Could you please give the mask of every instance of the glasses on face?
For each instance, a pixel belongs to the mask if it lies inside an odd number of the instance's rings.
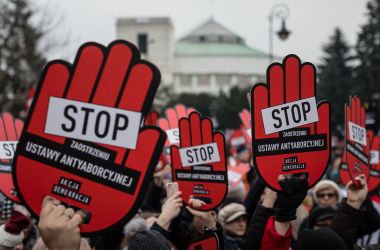
[[[330,199],[336,197],[336,194],[334,193],[319,193],[318,192],[317,197],[321,199],[322,198],[326,197]]]

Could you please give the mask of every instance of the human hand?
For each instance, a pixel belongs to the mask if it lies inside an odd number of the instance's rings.
[[[276,216],[276,220],[282,222],[291,221],[296,219],[296,211],[298,207],[304,200],[308,190],[308,179],[306,175],[299,175],[301,176],[292,175],[289,177],[284,177],[283,175],[279,175],[278,181],[280,185],[284,191],[282,192],[277,192],[277,203]]]
[[[354,179],[360,184],[360,187],[356,186],[353,181],[351,181],[346,185],[347,193],[347,204],[356,209],[360,209],[363,203],[367,196],[368,192],[368,187],[365,175],[363,174],[362,174],[358,176]]]
[[[80,211],[75,212],[72,208],[67,208],[60,204],[60,202],[52,197],[46,196],[43,201],[42,208],[40,215],[40,219],[38,225],[40,231],[41,237],[46,246],[51,250],[72,250],[80,248],[81,240],[80,231],[79,226],[83,221],[85,217],[84,213]]]
[[[157,218],[157,223],[162,227],[167,230],[169,229],[171,221],[178,216],[181,210],[182,205],[183,207],[183,202],[181,196],[182,192],[178,191],[172,196],[166,200],[162,207],[162,211],[158,219]]]

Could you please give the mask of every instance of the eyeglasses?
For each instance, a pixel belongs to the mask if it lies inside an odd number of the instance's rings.
[[[330,198],[336,197],[336,194],[334,193],[318,193],[317,196],[318,198],[322,198],[326,197],[332,199]]]

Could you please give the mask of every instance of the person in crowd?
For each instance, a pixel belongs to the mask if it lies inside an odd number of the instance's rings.
[[[23,249],[23,241],[25,237],[25,234],[31,222],[30,215],[23,206],[16,205],[12,211],[10,217],[5,224],[0,226],[0,250],[10,250]]]
[[[224,245],[225,249],[229,249],[233,250],[242,249],[244,246],[244,238],[246,234],[247,224],[246,212],[246,208],[242,204],[236,203],[231,203],[221,208],[218,214],[218,222],[222,225],[225,237],[224,238]]]
[[[339,202],[341,201],[342,197],[340,189],[338,185],[333,181],[325,179],[326,180],[322,180],[317,183],[314,189],[314,199],[316,203],[316,206],[322,207],[331,207],[336,208]]]
[[[37,243],[34,249],[41,249],[41,244],[45,245],[50,250],[75,250],[79,249],[86,250],[92,249],[88,245],[83,244],[83,240],[81,238],[79,227],[83,222],[87,215],[82,211],[75,212],[72,208],[67,208],[59,203],[60,201],[49,196],[46,196],[43,201],[38,226],[41,237],[40,243]]]

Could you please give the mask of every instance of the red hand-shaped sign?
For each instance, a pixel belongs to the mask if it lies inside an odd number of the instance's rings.
[[[228,186],[227,173],[227,166],[225,152],[225,140],[223,134],[219,132],[213,132],[213,128],[212,121],[207,118],[201,118],[197,112],[192,112],[188,118],[182,118],[179,123],[180,137],[180,146],[171,146],[172,168],[173,181],[178,182],[179,190],[182,191],[182,197],[185,203],[189,205],[189,198],[196,198],[205,202],[199,210],[207,211],[217,207],[222,203],[227,193]]]
[[[188,245],[187,249],[190,250],[219,250],[219,243],[217,235],[214,233],[206,235],[205,235],[198,238],[193,241]]]
[[[164,132],[155,127],[146,126],[140,129],[141,119],[148,113],[160,81],[160,73],[154,65],[140,59],[139,52],[135,46],[122,40],[111,43],[107,48],[95,43],[84,44],[79,50],[73,65],[63,61],[54,61],[48,64],[44,70],[36,92],[36,96],[25,124],[17,149],[14,165],[14,180],[21,199],[34,216],[39,215],[42,199],[49,194],[67,204],[90,212],[91,218],[87,224],[81,225],[81,232],[85,235],[94,235],[111,227],[123,224],[135,214],[142,201],[146,188],[157,163],[166,138]]]
[[[23,122],[18,119],[14,119],[10,113],[3,113],[0,117],[0,190],[5,196],[13,201],[13,202],[20,203],[16,190],[15,190],[12,178],[12,163],[15,153],[17,144],[22,131],[23,126]]]
[[[173,108],[168,108],[166,111],[166,118],[162,118],[158,119],[158,124],[160,128],[164,130],[167,134],[167,139],[165,144],[164,153],[165,158],[168,164],[171,164],[170,147],[172,145],[179,145],[179,121],[181,118],[188,117],[188,116],[191,112],[196,111],[192,108],[187,108],[183,105],[182,104],[178,104]]]
[[[361,106],[360,99],[357,97],[351,97],[349,106],[346,103],[345,118],[346,142],[345,146],[346,154],[346,161],[351,178],[353,181],[359,174],[364,174],[368,180],[370,172],[369,161],[370,143],[367,139],[367,135],[365,127],[365,110],[363,106]],[[358,181],[354,181],[355,185],[359,185]]]
[[[242,130],[245,137],[248,142],[250,142],[252,141],[251,130],[251,124],[250,119],[251,119],[249,111],[247,109],[243,109],[239,114],[239,116],[242,122],[243,126]]]
[[[367,140],[369,141],[370,145],[370,155],[369,159],[370,167],[370,172],[368,182],[368,191],[373,191],[379,186],[380,182],[380,161],[379,157],[380,145],[380,136],[374,134],[374,132],[370,130],[367,130]]]
[[[252,142],[252,149],[254,165],[261,179],[271,188],[278,191],[282,190],[278,182],[278,175],[307,173],[309,177],[309,187],[313,186],[323,175],[328,165],[330,154],[330,104],[324,101],[317,104],[315,99],[316,93],[316,71],[314,66],[308,62],[301,65],[299,57],[291,54],[284,59],[283,64],[275,63],[270,66],[267,71],[267,84],[257,84],[252,87],[251,92]]]

